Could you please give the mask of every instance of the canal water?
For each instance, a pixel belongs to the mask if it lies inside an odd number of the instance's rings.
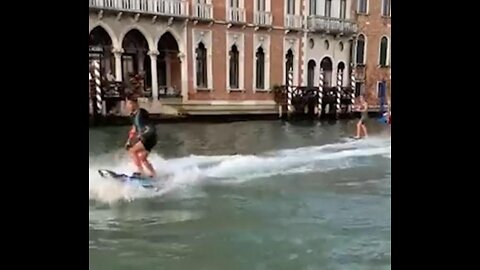
[[[100,178],[97,169],[104,168],[130,173],[133,169],[122,148],[129,127],[117,127],[90,129],[89,164],[89,262],[91,270],[154,269],[183,270],[258,270],[369,269],[390,269],[391,257],[391,143],[389,128],[372,120],[368,124],[370,137],[364,140],[348,139],[355,131],[355,121],[332,124],[313,122],[289,123],[278,121],[261,121],[214,124],[195,123],[187,124],[158,124],[159,142],[151,158],[158,171],[174,175],[163,189],[156,192],[144,190]]]

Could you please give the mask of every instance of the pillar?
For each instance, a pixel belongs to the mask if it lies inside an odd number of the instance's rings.
[[[187,64],[188,64],[186,57],[187,57],[185,53],[179,51],[178,56],[180,62],[181,70],[181,85],[179,86],[181,89],[177,89],[177,91],[180,90],[182,97],[183,102],[187,102],[188,98],[188,68]],[[207,75],[207,82],[210,82],[211,78]],[[207,57],[210,57],[208,54],[210,54],[211,50],[208,50],[207,53]],[[207,59],[207,67],[209,62],[208,63],[208,58]],[[209,72],[206,73],[208,74]]]
[[[115,79],[120,82],[123,81],[122,68],[122,59],[123,49],[118,49],[119,48],[111,50],[113,52],[115,59]]]
[[[157,57],[159,53],[158,51],[151,51],[147,54],[150,56],[151,68],[151,72],[152,92],[152,96],[154,100],[158,100],[158,81],[157,62]]]

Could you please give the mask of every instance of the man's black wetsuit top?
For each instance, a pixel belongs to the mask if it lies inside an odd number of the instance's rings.
[[[135,128],[136,134],[139,135],[140,140],[144,146],[146,150],[150,152],[157,142],[157,138],[155,126],[150,122],[149,117],[149,112],[142,108],[139,108],[136,112],[132,113],[131,116],[132,123]]]

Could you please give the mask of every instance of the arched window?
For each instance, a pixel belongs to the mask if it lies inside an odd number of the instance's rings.
[[[265,54],[262,47],[257,48],[256,57],[256,89],[264,89],[265,87]]]
[[[203,43],[201,42],[197,45],[196,52],[196,83],[197,87],[202,88],[207,88],[208,86],[207,73],[207,51]]]
[[[229,61],[229,84],[230,88],[234,89],[238,89],[239,87],[239,53],[238,49],[236,45],[233,45],[229,53],[230,58]]]

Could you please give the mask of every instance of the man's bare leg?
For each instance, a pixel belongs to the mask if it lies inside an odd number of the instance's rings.
[[[138,154],[139,159],[144,167],[149,171],[149,176],[154,177],[158,176],[157,175],[156,172],[151,163],[147,160],[149,154],[145,149],[144,151],[140,151]]]
[[[142,169],[142,173],[143,171],[143,167],[144,167],[148,170],[151,177],[155,177],[156,175],[155,171],[152,166],[150,162],[147,161],[148,153],[140,140],[130,149],[135,153],[137,159],[141,165]]]
[[[369,137],[368,136],[367,129],[365,125],[363,124],[362,123],[362,128],[364,135],[365,138]]]
[[[355,138],[357,138],[357,139],[361,137],[361,128],[362,124],[360,120],[357,124],[357,130]]]
[[[144,170],[142,164],[142,163],[137,154],[130,149],[129,152],[129,154],[136,168],[137,173],[142,174],[144,174]]]

